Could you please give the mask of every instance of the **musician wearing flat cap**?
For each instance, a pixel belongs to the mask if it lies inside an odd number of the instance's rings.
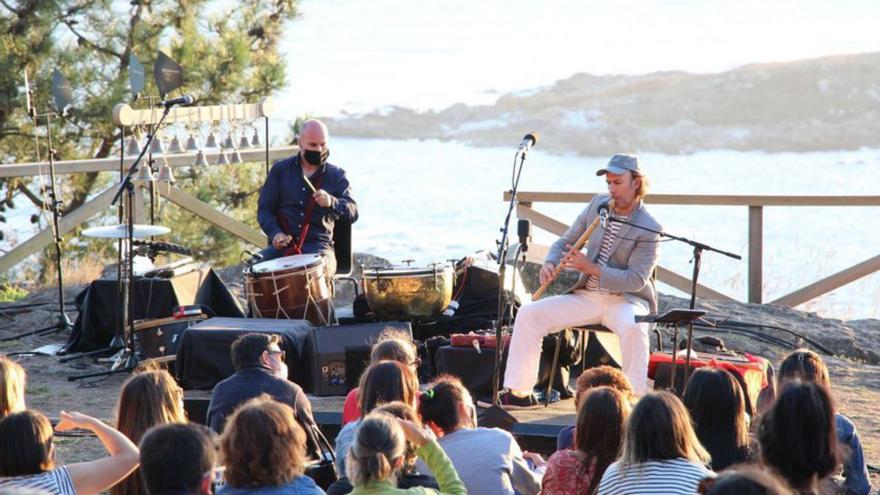
[[[269,239],[269,246],[260,253],[264,260],[299,254],[315,253],[322,254],[330,274],[335,274],[336,263],[333,247],[333,233],[335,222],[342,220],[352,223],[358,219],[357,205],[351,195],[351,188],[344,170],[327,162],[329,155],[329,131],[321,121],[312,119],[304,122],[299,140],[300,152],[296,155],[275,163],[271,169],[260,192],[257,215],[260,226]]]
[[[532,390],[536,382],[543,337],[568,327],[591,324],[603,324],[619,337],[622,354],[622,366],[637,395],[646,394],[649,357],[649,323],[636,323],[636,316],[657,311],[657,295],[652,276],[657,264],[659,235],[616,220],[620,220],[659,231],[661,227],[644,205],[643,200],[648,188],[648,181],[637,157],[618,153],[595,175],[604,176],[609,194],[596,195],[571,226],[552,246],[540,272],[541,285],[550,284],[559,267],[581,272],[576,285],[566,293],[523,305],[516,316],[504,380],[505,389],[498,393],[500,404],[506,408],[523,408],[538,405]],[[583,252],[571,248],[594,221],[598,223],[590,236]]]

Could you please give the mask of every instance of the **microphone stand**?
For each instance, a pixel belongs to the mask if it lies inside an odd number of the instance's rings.
[[[56,151],[52,146],[51,127],[51,117],[57,115],[51,111],[44,114],[37,114],[32,107],[29,111],[35,124],[35,134],[39,117],[45,117],[47,133],[48,160],[50,180],[49,194],[50,202],[49,206],[52,213],[52,227],[55,250],[55,262],[57,274],[59,313],[56,324],[31,331],[0,339],[0,342],[15,340],[27,336],[40,335],[72,329],[73,326],[65,310],[64,293],[64,283],[61,263],[62,259],[62,240],[60,230],[61,207],[63,203],[58,198],[56,189],[55,166],[54,162]]]
[[[609,214],[607,221],[620,223],[646,231],[657,234],[662,237],[678,241],[689,245],[693,247],[693,269],[691,283],[691,292],[690,296],[689,309],[693,310],[695,307],[697,283],[701,266],[702,253],[705,251],[715,252],[737,260],[742,260],[741,256],[736,254],[721,250],[699,242],[684,237],[672,235],[667,233],[627,221]],[[686,387],[690,376],[691,351],[693,336],[693,321],[688,322],[687,339],[687,345],[685,365],[685,372],[682,390]],[[672,371],[674,374],[675,366],[675,360],[676,350],[678,343],[674,341],[673,346],[673,354]]]
[[[117,306],[114,316],[113,326],[116,330],[109,344],[105,347],[93,350],[76,353],[60,359],[59,363],[65,363],[87,357],[108,354],[112,355],[121,350],[125,347],[124,329],[126,324],[119,318],[125,312],[125,298],[123,294],[123,258],[124,238],[119,238],[117,242],[116,296]],[[123,181],[125,174],[124,164],[125,160],[125,127],[120,125],[119,181]],[[117,207],[117,220],[120,225],[125,221],[126,215],[124,201]],[[134,102],[138,99],[136,94]]]
[[[158,131],[162,126],[172,107],[168,104],[165,108],[160,120],[149,135],[146,143],[135,160],[122,181],[110,205],[116,205],[124,192],[126,196],[127,208],[126,214],[127,228],[127,253],[126,268],[123,272],[122,296],[124,301],[122,318],[124,341],[121,358],[115,362],[111,370],[84,374],[69,376],[68,381],[108,375],[123,372],[129,372],[135,369],[138,363],[138,359],[135,351],[134,336],[135,332],[131,292],[131,284],[133,277],[133,268],[134,220],[133,216],[135,193],[135,186],[132,179]]]
[[[502,234],[500,241],[496,241],[498,248],[497,259],[499,263],[498,277],[499,283],[499,288],[497,310],[498,320],[494,323],[496,339],[496,350],[492,381],[493,385],[492,394],[493,405],[499,405],[498,393],[500,389],[500,369],[504,352],[503,329],[506,315],[508,326],[513,319],[513,303],[512,298],[508,298],[505,289],[506,260],[509,250],[509,224],[514,209],[517,202],[518,186],[527,152],[521,149],[516,152],[520,159],[518,168],[516,161],[516,154],[514,160],[514,170],[511,197],[503,226],[500,230]]]

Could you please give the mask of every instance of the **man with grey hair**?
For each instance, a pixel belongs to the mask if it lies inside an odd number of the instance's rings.
[[[571,251],[572,246],[593,221],[605,211],[614,218],[659,231],[661,227],[641,201],[647,192],[647,179],[636,156],[617,154],[612,157],[607,166],[597,171],[596,176],[605,176],[608,193],[596,195],[571,226],[552,246],[540,272],[540,282],[545,285],[552,280],[557,266],[580,271],[578,282],[566,293],[521,306],[515,321],[504,380],[505,389],[498,393],[501,405],[506,408],[524,408],[538,405],[532,390],[537,378],[542,339],[547,335],[569,327],[590,324],[603,324],[619,337],[622,351],[622,366],[637,395],[646,394],[649,357],[648,324],[636,322],[635,316],[657,311],[657,295],[652,276],[657,264],[659,235],[613,220],[603,221],[591,236],[584,251]],[[614,200],[613,211],[607,211],[610,200]]]
[[[269,239],[269,246],[260,253],[265,260],[298,254],[318,253],[323,255],[330,274],[335,274],[336,263],[333,247],[333,232],[336,221],[356,222],[358,216],[357,205],[351,195],[351,188],[344,170],[327,162],[329,155],[329,133],[322,121],[311,119],[303,124],[299,142],[299,154],[274,163],[260,192],[257,215],[260,226]]]

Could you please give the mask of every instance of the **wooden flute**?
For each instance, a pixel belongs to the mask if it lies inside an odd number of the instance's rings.
[[[568,252],[573,253],[581,250],[588,241],[593,232],[601,222],[601,215],[598,215],[594,220],[582,234]],[[557,264],[551,278],[536,291],[532,296],[532,300],[535,301],[539,299],[562,270],[561,259],[559,264]],[[609,212],[613,212],[614,208],[614,200],[609,201],[607,206]]]

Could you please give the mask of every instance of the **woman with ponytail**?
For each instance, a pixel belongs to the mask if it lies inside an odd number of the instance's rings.
[[[452,464],[435,440],[431,439],[429,434],[421,429],[413,422],[395,418],[386,413],[376,412],[367,416],[362,420],[355,439],[348,452],[347,474],[354,486],[353,495],[439,494],[464,495],[468,492],[458,476]],[[407,440],[417,448],[416,453],[436,476],[440,490],[418,486],[406,489],[397,488],[397,474],[405,464]]]
[[[439,439],[439,444],[451,460],[469,493],[484,495],[535,495],[541,491],[541,478],[530,470],[519,446],[511,434],[501,429],[477,427],[474,405],[470,394],[458,378],[448,375],[438,376],[420,399],[418,410],[424,424],[432,429]]]
[[[437,481],[432,475],[420,473],[415,464],[417,459],[416,448],[411,442],[407,442],[403,465],[396,472],[397,487],[403,489],[418,486],[439,489]],[[396,401],[377,407],[373,412],[384,413],[397,418],[410,421],[421,428],[421,423],[413,409],[408,405],[400,401]],[[345,495],[350,493],[354,487],[346,477],[342,477],[327,488],[327,495]]]

